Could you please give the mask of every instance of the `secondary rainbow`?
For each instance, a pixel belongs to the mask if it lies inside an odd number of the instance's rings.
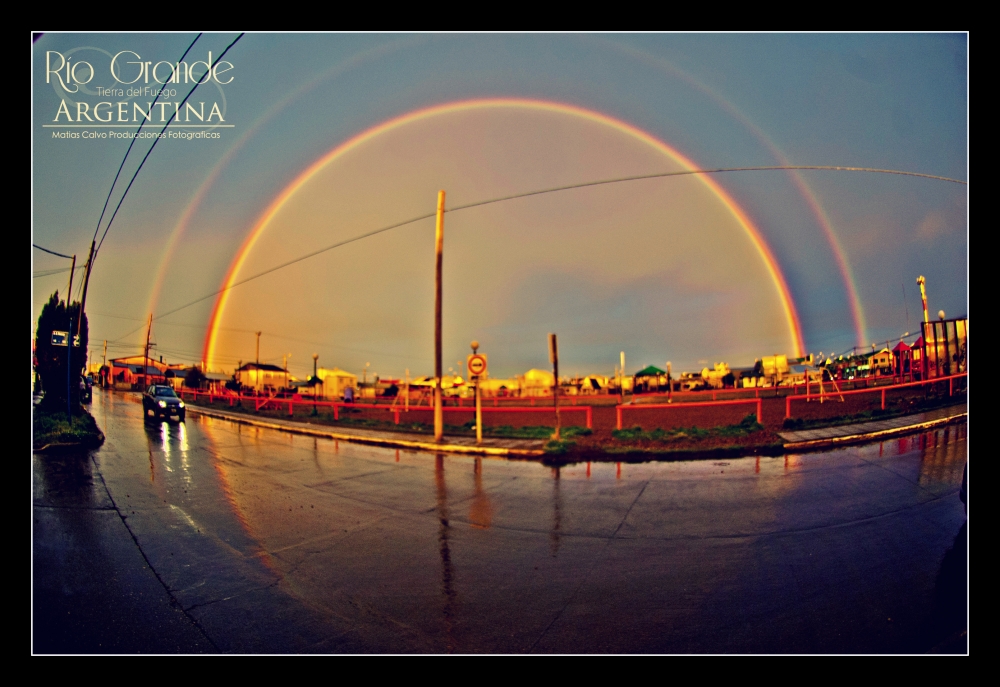
[[[202,359],[212,368],[221,320],[227,303],[230,290],[254,245],[272,220],[294,194],[318,172],[344,154],[384,133],[416,121],[442,114],[465,110],[485,108],[528,108],[572,115],[610,126],[636,138],[657,149],[687,169],[700,169],[697,165],[678,151],[647,132],[620,120],[598,112],[570,104],[530,99],[490,98],[459,101],[435,105],[398,116],[368,129],[343,142],[316,160],[278,194],[261,214],[236,254],[222,283],[222,290],[217,299],[210,318],[205,339]],[[804,348],[800,321],[785,278],[770,248],[760,232],[743,210],[716,181],[707,175],[697,175],[700,181],[723,203],[747,234],[764,263],[777,289],[789,330],[790,344],[796,356],[801,356]]]

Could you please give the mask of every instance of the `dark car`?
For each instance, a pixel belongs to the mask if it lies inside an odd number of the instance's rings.
[[[185,420],[185,405],[170,386],[153,385],[143,395],[143,403],[144,417],[158,419],[162,418],[167,419],[174,415],[181,423]]]
[[[93,394],[92,390],[93,388],[93,378],[90,374],[84,377],[81,377],[80,388],[80,399],[82,403],[88,404],[92,402]]]

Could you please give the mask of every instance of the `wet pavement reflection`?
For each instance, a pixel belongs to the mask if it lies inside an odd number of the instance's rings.
[[[94,413],[109,439],[101,449],[70,462],[34,456],[35,512],[54,513],[41,535],[59,532],[92,545],[108,534],[82,534],[75,511],[112,513],[143,566],[164,599],[148,593],[149,603],[165,603],[195,650],[246,652],[540,652],[871,653],[951,651],[964,643],[966,518],[957,494],[967,453],[965,424],[879,443],[820,453],[667,463],[583,463],[553,468],[538,463],[382,449],[277,432],[189,414],[186,423],[144,423],[139,403],[125,393],[95,393]],[[59,575],[59,557],[36,530],[36,593],[56,594],[51,580],[39,585],[39,548],[44,549],[45,578]]]

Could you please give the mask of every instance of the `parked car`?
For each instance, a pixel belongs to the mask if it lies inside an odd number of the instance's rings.
[[[81,403],[91,403],[92,399],[93,379],[92,375],[88,375],[81,377],[80,390],[80,399]]]
[[[173,416],[177,418],[179,422],[184,422],[186,412],[184,403],[176,394],[172,387],[163,385],[154,385],[149,387],[143,395],[143,409],[145,418],[168,419]]]

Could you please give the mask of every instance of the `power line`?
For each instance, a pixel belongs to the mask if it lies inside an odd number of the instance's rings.
[[[158,142],[162,138],[158,135],[154,140],[132,177],[117,205],[116,208],[109,221],[94,252],[95,259],[122,204],[136,178]],[[200,84],[197,80],[195,84],[173,112],[167,122],[160,131],[161,136],[174,119],[179,111],[180,107],[184,105],[193,93]],[[244,33],[240,33],[225,49],[217,58],[209,68],[210,70],[216,66],[232,47],[243,37]]]
[[[33,273],[33,278],[40,278],[64,273],[70,271],[70,266],[65,268],[62,268],[46,270],[41,270]],[[83,265],[75,268],[74,271],[84,269]]]
[[[141,132],[146,120],[142,119],[136,132],[132,139],[110,188],[103,208],[95,229],[93,240],[96,240],[102,222],[115,187],[128,156],[134,144],[139,138],[138,134]],[[179,59],[178,63],[183,61],[196,42],[203,34],[199,32],[194,39]],[[154,106],[164,89],[159,89],[153,102]]]
[[[454,212],[506,201],[563,191],[632,181],[690,175],[726,173],[730,172],[808,170],[867,172],[916,177],[967,185],[968,182],[942,176],[896,170],[856,167],[806,165],[788,165],[784,166],[764,166],[721,168],[696,170],[686,170],[615,178],[554,187],[504,196],[457,206],[444,211]],[[194,300],[155,318],[160,319],[239,286],[320,254],[369,237],[433,217],[436,213],[429,213],[423,215],[367,232],[311,252],[260,272]]]
[[[67,259],[73,259],[73,256],[69,256],[45,248],[33,243],[32,246],[47,253],[60,257]],[[70,268],[66,268],[67,270]]]

